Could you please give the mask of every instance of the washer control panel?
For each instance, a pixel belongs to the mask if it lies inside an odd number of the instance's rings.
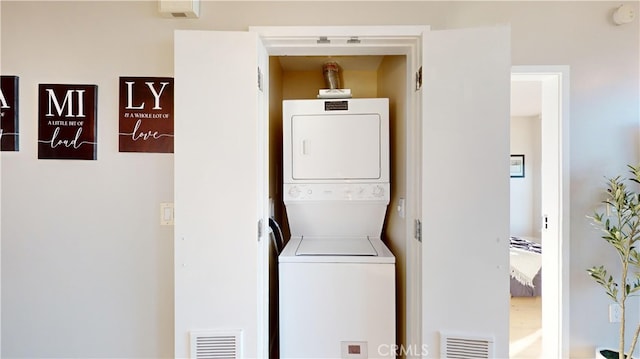
[[[284,183],[284,201],[298,201],[296,200],[311,201],[344,200],[348,201],[369,200],[384,200],[388,201],[390,197],[390,183],[354,183],[332,184],[290,184]]]

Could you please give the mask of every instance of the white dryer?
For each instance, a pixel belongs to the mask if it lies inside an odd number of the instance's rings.
[[[390,196],[389,169],[389,132],[388,99],[323,99],[319,100],[292,100],[283,102],[283,190],[291,237],[279,258],[279,302],[280,358],[365,358],[392,357],[395,343],[395,258],[380,238]]]

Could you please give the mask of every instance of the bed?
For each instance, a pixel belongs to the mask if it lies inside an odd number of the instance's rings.
[[[510,291],[512,297],[537,296],[541,296],[541,275],[542,271],[541,264],[541,245],[527,238],[511,236],[510,241],[510,270],[511,274],[510,281]]]

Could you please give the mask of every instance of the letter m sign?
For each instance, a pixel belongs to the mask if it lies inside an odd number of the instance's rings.
[[[95,160],[97,152],[97,85],[44,84],[40,84],[38,95],[38,159],[74,159]]]

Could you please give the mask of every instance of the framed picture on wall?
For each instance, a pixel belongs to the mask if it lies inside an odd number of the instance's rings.
[[[516,154],[510,156],[510,177],[515,178],[521,178],[525,177],[525,158],[524,154]]]
[[[173,153],[174,145],[174,102],[173,78],[167,77],[120,77],[119,100],[119,152]]]
[[[18,84],[19,80],[18,76],[6,76],[0,76],[0,151],[18,151],[19,147],[19,138],[18,103],[19,105],[18,97],[19,93],[18,88]]]
[[[89,84],[38,84],[38,159],[91,160],[97,160],[97,85]]]

